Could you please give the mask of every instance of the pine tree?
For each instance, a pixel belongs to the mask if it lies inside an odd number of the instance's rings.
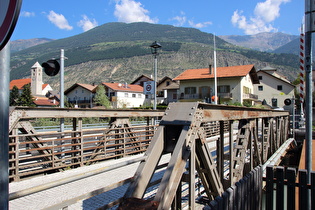
[[[112,105],[111,104],[106,94],[106,93],[105,89],[103,85],[99,85],[96,90],[96,93],[94,98],[94,102],[99,105],[106,107],[104,108],[108,108]]]
[[[30,84],[27,84],[23,86],[23,90],[19,101],[21,106],[31,106],[29,107],[35,106],[34,101],[34,99],[32,95],[31,94],[31,88]]]
[[[10,93],[10,106],[18,106],[19,104],[19,100],[20,96],[19,92],[18,87],[14,85]]]

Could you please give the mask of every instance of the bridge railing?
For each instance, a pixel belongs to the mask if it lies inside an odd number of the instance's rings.
[[[119,158],[128,155],[138,154],[145,152],[156,129],[155,120],[160,118],[164,112],[163,110],[116,110],[70,109],[50,108],[51,109],[40,108],[12,107],[10,114],[9,157],[9,175],[10,181],[18,180],[30,176],[60,171],[95,163],[95,162],[114,158]],[[67,129],[61,129],[62,126],[54,130],[40,131],[35,129],[32,124],[34,120],[39,118],[55,119],[60,118],[67,119]],[[83,118],[108,118],[109,124],[96,128],[86,128],[83,124]],[[131,118],[145,120],[146,124],[138,125],[131,124]]]
[[[157,128],[157,121],[164,115],[164,110],[106,110],[102,109],[98,110],[86,109],[35,108],[15,107],[10,113],[9,158],[9,177],[11,181],[19,180],[30,176],[55,172],[83,166],[95,163],[95,162],[137,154],[145,152]],[[63,131],[60,130],[60,126],[55,126],[54,129],[40,130],[32,125],[33,121],[39,118],[45,118],[49,119],[64,118],[68,122]],[[94,128],[90,128],[83,125],[83,118],[93,118],[108,118],[109,122],[108,124]],[[203,125],[207,136],[213,136],[220,134],[220,126],[219,122],[210,122]],[[142,124],[137,124],[131,123],[131,119],[140,118]]]

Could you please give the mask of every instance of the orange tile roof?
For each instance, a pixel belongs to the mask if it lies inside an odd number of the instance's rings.
[[[97,87],[97,85],[93,85],[80,83],[76,83],[74,84],[69,88],[67,90],[66,89],[64,93],[67,94],[72,91],[76,88],[80,86],[81,87],[93,93],[94,93]]]
[[[139,85],[128,84],[126,88],[125,85],[126,84],[118,83],[102,83],[102,84],[115,91],[119,91],[136,92],[143,92],[143,87]]]
[[[245,76],[250,73],[250,72],[254,67],[254,65],[243,65],[239,66],[219,67],[217,67],[217,76],[218,78],[231,77],[240,77]],[[178,76],[173,79],[174,80],[183,80],[202,79],[207,79],[214,78],[214,70],[212,67],[212,74],[208,73],[210,72],[209,68],[204,68],[200,69],[189,69],[185,71]]]
[[[12,90],[13,86],[15,86],[19,89],[22,89],[24,85],[32,83],[31,82],[31,78],[25,78],[27,79],[22,79],[12,80],[10,83],[10,90]]]
[[[42,89],[44,89],[49,85],[47,84],[43,84],[42,87]]]
[[[13,86],[15,86],[19,89],[22,89],[24,85],[32,83],[31,82],[31,78],[25,78],[27,79],[22,79],[12,80],[10,83],[10,90],[12,90]],[[42,90],[46,88],[49,85],[47,84],[43,84],[42,86]]]
[[[59,104],[60,103],[56,100],[54,100],[44,97],[36,97],[34,101],[34,105],[35,104],[38,106],[58,106]]]
[[[98,86],[94,85],[80,83],[77,83],[77,85],[82,87],[92,92],[93,92],[93,90]]]

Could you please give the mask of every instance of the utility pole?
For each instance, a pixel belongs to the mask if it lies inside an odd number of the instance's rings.
[[[306,156],[305,160],[306,168],[308,172],[308,178],[310,178],[310,173],[312,169],[312,33],[315,28],[315,24],[313,23],[314,7],[314,0],[305,0],[305,56],[305,90],[306,96],[305,100],[306,124],[306,133],[305,137],[306,143]]]
[[[315,0],[305,0],[305,57],[305,91],[306,95],[305,99],[306,127],[305,139],[306,147],[306,151],[305,164],[307,171],[308,184],[310,182],[310,176],[312,169],[312,33],[315,28],[315,24],[313,23],[314,7]],[[310,209],[311,205],[311,201],[310,190],[307,190],[307,209]]]

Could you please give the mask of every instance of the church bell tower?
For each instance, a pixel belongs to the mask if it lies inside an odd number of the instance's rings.
[[[42,83],[43,85],[42,78],[42,67],[37,61],[31,68],[31,92],[33,96],[38,95],[42,95]]]

